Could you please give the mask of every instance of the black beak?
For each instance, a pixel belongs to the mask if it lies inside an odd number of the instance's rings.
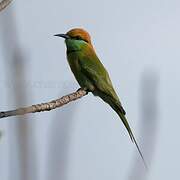
[[[61,38],[69,39],[70,37],[66,34],[56,34],[53,36],[63,37]]]

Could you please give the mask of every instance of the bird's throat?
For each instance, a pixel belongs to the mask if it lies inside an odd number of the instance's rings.
[[[84,41],[80,40],[69,39],[65,40],[65,41],[67,48],[67,53],[70,53],[80,51],[87,45]]]

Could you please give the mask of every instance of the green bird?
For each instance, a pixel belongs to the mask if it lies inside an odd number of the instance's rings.
[[[124,110],[120,101],[114,89],[108,73],[104,66],[99,59],[96,54],[92,44],[90,36],[88,32],[80,28],[75,28],[65,33],[67,34],[57,34],[54,36],[58,36],[64,38],[65,38],[65,42],[67,49],[67,56],[68,62],[73,73],[80,86],[80,87],[88,92],[92,92],[95,96],[99,96],[102,100],[109,104],[112,108],[118,115],[122,121],[128,132],[131,139],[135,144],[142,159],[144,163],[145,167],[147,167],[144,158],[142,154],[135,138],[125,116],[126,114],[125,110]]]

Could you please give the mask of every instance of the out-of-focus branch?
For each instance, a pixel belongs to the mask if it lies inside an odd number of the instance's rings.
[[[12,1],[13,0],[2,0],[0,3],[0,11],[1,11],[7,7]]]
[[[0,112],[0,118],[3,118],[11,116],[24,115],[24,114],[40,112],[45,111],[49,111],[62,106],[69,103],[70,102],[78,99],[86,95],[87,93],[87,91],[81,89],[77,91],[68,95],[62,97],[58,99],[50,101],[50,102],[38,104],[26,107],[20,108],[15,110]]]

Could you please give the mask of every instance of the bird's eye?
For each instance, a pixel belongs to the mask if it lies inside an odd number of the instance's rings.
[[[76,40],[81,40],[87,42],[88,44],[88,41],[84,39],[80,36],[76,36],[72,38]]]
[[[75,39],[79,40],[83,40],[82,39],[80,36],[76,36]]]

